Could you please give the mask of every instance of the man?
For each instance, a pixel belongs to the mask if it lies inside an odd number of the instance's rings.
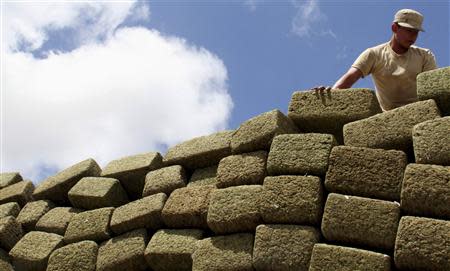
[[[348,71],[334,84],[333,89],[342,89],[351,88],[353,84],[361,78],[371,74],[375,85],[377,98],[383,111],[389,110],[417,101],[416,78],[419,73],[437,68],[433,53],[428,49],[413,46],[417,38],[420,31],[424,31],[422,27],[423,17],[419,12],[409,9],[402,9],[396,13],[391,27],[393,34],[389,42],[367,49],[359,56]],[[312,89],[317,92],[330,91],[331,87],[325,87],[321,86]]]

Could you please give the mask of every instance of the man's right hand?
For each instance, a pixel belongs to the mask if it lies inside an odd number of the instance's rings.
[[[330,92],[332,88],[329,86],[318,86],[313,88],[312,87],[311,92],[315,92],[317,94],[321,94],[321,95],[325,93],[329,93]]]

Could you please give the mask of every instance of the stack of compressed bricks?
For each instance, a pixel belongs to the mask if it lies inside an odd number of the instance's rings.
[[[0,270],[94,271],[149,270],[380,270],[450,270],[450,119],[449,115],[450,69],[446,68],[420,75],[418,79],[419,97],[423,100],[382,114],[372,90],[356,89],[333,91],[322,96],[307,92],[294,92],[287,116],[277,110],[261,114],[245,122],[235,131],[226,131],[192,139],[170,148],[164,157],[154,152],[125,157],[111,162],[102,169],[91,159],[80,162],[50,177],[35,187],[31,181],[23,180],[19,173],[2,173],[0,180]],[[437,89],[441,96],[435,97],[430,87]]]

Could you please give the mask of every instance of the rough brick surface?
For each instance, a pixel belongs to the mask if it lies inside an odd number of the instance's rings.
[[[439,107],[443,115],[450,116],[450,67],[446,67],[421,73],[417,77],[417,91],[419,100],[434,99]]]
[[[207,168],[196,169],[193,173],[187,185],[188,187],[195,186],[203,186],[207,185],[216,186],[217,182],[217,177],[216,179],[218,165],[214,165],[216,166],[207,167]]]
[[[217,173],[217,187],[222,188],[241,185],[262,184],[266,174],[267,151],[259,151],[258,152],[254,152],[229,156],[221,160],[218,166]]]
[[[67,193],[70,201],[74,207],[78,208],[91,210],[106,207],[117,207],[127,203],[128,201],[128,196],[118,180],[113,178],[97,177],[84,177]]]
[[[0,219],[0,247],[6,250],[7,251],[11,250],[22,237],[23,235],[22,228],[20,224],[14,217],[10,216]]]
[[[331,150],[337,143],[334,137],[330,134],[322,134],[311,133],[307,134],[278,135],[274,139],[269,154],[267,164],[267,170],[270,175],[282,175],[286,174],[299,175],[309,174],[316,175],[324,175],[328,166],[328,161]]]
[[[252,266],[252,254],[254,239],[254,234],[241,234],[235,234],[223,236],[218,236],[204,239],[197,242],[197,248],[192,256],[193,264],[192,271],[220,271],[224,270],[231,271],[250,271],[254,270]]]
[[[192,255],[196,248],[196,242],[201,239],[203,235],[203,231],[194,229],[188,230],[168,230],[160,230],[153,235],[145,251],[145,258],[149,266],[155,271],[188,271],[192,270]]]
[[[413,142],[415,158],[416,163],[425,164],[433,164],[450,166],[450,117],[443,117],[418,124],[413,127]]]
[[[391,271],[391,258],[387,255],[370,251],[360,249],[324,244],[316,244],[313,249],[309,271],[346,271],[359,270],[382,271]]]
[[[147,174],[145,179],[145,183],[142,195],[142,197],[148,196],[154,194],[160,193],[164,193],[168,196],[174,190],[178,188],[185,187],[187,180],[185,171],[182,166],[177,165],[167,167],[152,171]]]
[[[47,271],[95,271],[96,266],[96,262],[98,250],[98,246],[95,242],[91,241],[83,241],[77,243],[71,244],[55,250],[50,256],[48,263]]]
[[[400,221],[395,247],[394,257],[396,266],[403,270],[421,270],[425,271],[440,270],[450,270],[450,221],[416,217],[403,216]]]
[[[231,144],[232,153],[243,153],[261,150],[269,150],[272,140],[276,135],[294,133],[298,132],[298,130],[294,123],[279,110],[271,110],[273,111],[266,112],[250,119],[242,123],[237,131],[232,135]]]
[[[331,193],[328,197],[325,207],[321,227],[323,236],[329,241],[334,241],[357,245],[358,246],[368,246],[377,249],[393,250],[400,214],[400,206],[393,202],[343,195]]]
[[[97,271],[138,271],[145,270],[147,265],[144,257],[144,253],[148,239],[146,230],[142,229],[138,229],[113,238],[101,244],[99,248],[97,260]]]
[[[107,207],[103,208],[82,212],[75,215],[70,221],[65,233],[64,238],[66,244],[73,243],[85,240],[90,240],[98,242],[108,239],[110,236],[110,231],[109,224],[112,213],[114,209],[113,207]]]
[[[156,152],[151,152],[129,156],[114,160],[107,164],[105,168],[102,169],[101,176],[106,177],[114,178],[119,180],[131,199],[136,199],[141,197],[146,175],[149,171],[158,169],[162,167],[162,157],[160,153]]]
[[[0,270],[5,271],[16,271],[14,270],[8,255],[5,251],[0,248]]]
[[[35,226],[39,219],[49,211],[56,206],[51,201],[45,200],[39,200],[37,201],[29,202],[24,206],[17,217],[17,221],[22,224],[23,230],[27,232],[35,230]]]
[[[208,228],[207,221],[207,216],[211,192],[216,188],[209,186],[200,186],[196,187],[187,187],[178,189],[172,192],[165,205],[162,211],[162,218],[165,224],[166,225],[171,228]]]
[[[82,210],[70,207],[55,207],[46,213],[40,218],[36,224],[36,230],[58,234],[63,236],[71,219],[78,213],[82,212]]]
[[[60,172],[55,175],[48,178],[38,185],[34,191],[33,196],[36,199],[46,199],[51,200],[56,203],[65,205],[70,203],[68,199],[67,195],[69,191],[81,178],[91,176],[95,177],[100,175],[101,170],[97,163],[92,159],[87,159],[72,166]]]
[[[346,124],[343,129],[345,145],[362,147],[403,150],[408,153],[412,151],[412,132],[413,126],[419,123],[440,117],[440,112],[433,100],[427,100],[410,104],[361,120]]]
[[[323,190],[320,178],[312,176],[278,176],[276,177],[266,177],[264,181],[260,209],[261,215],[265,223],[294,224],[307,224],[318,225],[320,224],[324,200],[323,199]]]
[[[0,205],[0,218],[7,217],[5,216],[10,216],[17,217],[20,211],[20,207],[18,203],[16,202],[8,202],[10,203],[5,203]]]
[[[167,196],[162,193],[157,194],[145,197],[139,200],[134,201],[115,209],[112,215],[110,225],[111,229],[114,233],[119,234],[135,229],[144,228],[148,228],[154,230],[160,229],[163,225],[161,216],[161,212],[167,200]]]
[[[52,252],[63,245],[63,237],[55,234],[35,231],[33,231],[26,234],[14,247],[9,254],[11,256],[13,265],[16,271],[41,271],[46,270],[48,259]]]
[[[262,220],[259,209],[261,203],[262,185],[249,185],[247,186],[239,186],[222,189],[217,189],[212,192],[207,217],[207,221],[209,228],[217,234],[240,232],[254,231],[257,226],[261,224]]]
[[[35,187],[31,181],[22,181],[17,183],[16,183],[7,187],[0,189],[0,204],[11,202],[17,202],[20,206],[24,206],[28,202],[32,200],[33,196],[32,195]]]
[[[9,172],[7,173],[0,173],[0,189],[19,182],[23,180],[22,177],[19,172]]]
[[[295,270],[302,271],[308,271],[309,264],[313,247],[319,241],[320,235],[319,231],[313,227],[293,225],[259,225],[256,230],[253,255],[253,265],[256,271],[272,271],[270,270],[287,271]]]
[[[381,112],[381,110],[374,92],[369,89],[345,89],[343,90],[336,90],[320,95],[310,91],[297,91],[293,93],[289,106],[288,115],[299,128],[303,132],[328,133],[335,135],[340,142],[342,138],[342,127],[347,123],[366,118]]]
[[[198,137],[181,143],[169,149],[163,160],[166,165],[181,165],[186,168],[193,169],[208,167],[217,164],[222,158],[231,154],[230,144],[232,135],[235,131],[224,131],[205,136]]]
[[[332,151],[330,156],[329,165],[325,180],[325,186],[328,191],[338,193],[373,198],[391,200],[399,200],[403,173],[407,164],[407,157],[405,153],[401,151],[392,150],[374,149],[360,147],[344,146],[336,146]]]
[[[403,181],[401,196],[401,209],[406,213],[412,215],[450,219],[450,167],[434,165],[409,164],[406,169]]]

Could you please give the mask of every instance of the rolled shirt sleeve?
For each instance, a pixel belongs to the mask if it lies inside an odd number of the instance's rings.
[[[359,69],[362,73],[364,78],[365,77],[371,73],[373,69],[375,62],[375,56],[370,47],[363,52],[362,52],[352,65],[352,67]]]
[[[423,66],[423,71],[426,71],[433,70],[438,68],[436,62],[434,54],[430,51],[432,50],[427,50],[425,57],[425,58]]]

